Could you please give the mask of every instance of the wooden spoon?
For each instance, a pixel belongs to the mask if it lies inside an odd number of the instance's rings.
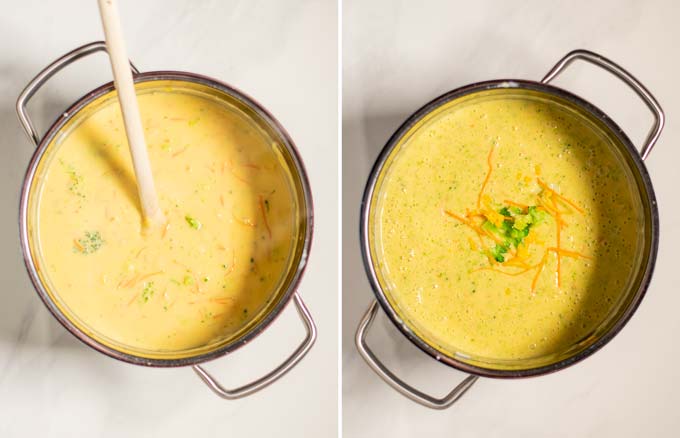
[[[166,221],[160,208],[155,188],[144,135],[135,89],[120,22],[116,0],[98,0],[99,8],[103,26],[107,48],[112,67],[115,87],[117,91],[136,178],[142,211],[144,226],[153,226],[162,224]]]

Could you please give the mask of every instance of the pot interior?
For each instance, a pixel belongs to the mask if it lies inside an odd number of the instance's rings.
[[[530,375],[558,369],[596,350],[620,329],[636,307],[647,286],[656,246],[656,209],[643,165],[625,135],[593,106],[561,90],[532,83],[503,83],[495,82],[453,92],[430,103],[409,119],[391,139],[378,161],[367,188],[362,224],[367,269],[379,301],[398,328],[421,348],[441,361],[467,371],[494,377]]]
[[[22,235],[29,274],[44,301],[59,320],[80,339],[103,352],[123,360],[150,365],[184,365],[220,355],[240,346],[264,328],[288,302],[306,262],[311,228],[311,209],[307,179],[291,140],[274,119],[247,96],[205,78],[178,73],[160,74],[146,73],[135,80],[157,192],[169,225],[151,231],[143,229],[129,153],[115,93],[110,85],[98,89],[79,102],[52,127],[36,153],[30,167],[22,199]]]

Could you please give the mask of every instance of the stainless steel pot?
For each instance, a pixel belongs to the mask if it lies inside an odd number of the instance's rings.
[[[29,83],[19,96],[16,107],[19,118],[26,132],[37,147],[28,166],[22,189],[20,205],[20,237],[25,263],[32,282],[41,299],[56,319],[78,339],[98,351],[116,359],[138,365],[161,367],[191,366],[201,379],[219,396],[226,399],[236,399],[256,392],[274,382],[295,366],[309,351],[316,339],[316,326],[297,289],[307,262],[312,239],[313,211],[311,192],[304,167],[292,140],[275,118],[249,96],[225,84],[210,78],[192,73],[163,71],[141,73],[131,64],[137,90],[157,84],[172,83],[228,102],[242,112],[275,140],[290,172],[289,178],[298,201],[298,229],[289,271],[269,304],[240,331],[234,337],[202,347],[181,352],[157,353],[134,351],[106,340],[84,326],[60,302],[57,293],[48,287],[39,267],[34,226],[32,226],[39,182],[44,158],[59,146],[55,140],[67,131],[80,114],[106,99],[114,98],[114,83],[105,84],[86,94],[63,113],[52,125],[41,139],[26,111],[26,105],[33,95],[56,73],[66,66],[83,57],[99,51],[106,51],[105,42],[94,42],[73,50],[50,64]],[[234,389],[224,389],[200,364],[227,354],[248,343],[272,323],[291,300],[295,303],[296,309],[306,329],[306,335],[303,341],[285,361],[261,378]]]
[[[649,285],[656,259],[659,235],[658,212],[653,188],[643,161],[649,154],[660,135],[664,124],[664,114],[657,101],[644,86],[629,73],[613,62],[597,54],[583,50],[576,50],[568,54],[557,63],[540,82],[521,80],[496,80],[472,84],[451,91],[429,102],[407,119],[389,140],[378,157],[369,177],[362,202],[360,232],[364,264],[376,298],[360,322],[355,339],[360,354],[372,369],[388,384],[405,396],[427,407],[441,409],[451,406],[474,384],[478,377],[513,378],[541,375],[560,370],[589,356],[602,347],[620,331],[638,307]],[[443,106],[486,93],[526,93],[573,109],[609,136],[633,177],[635,188],[639,193],[644,217],[643,242],[638,271],[630,289],[622,291],[624,298],[619,308],[586,339],[559,355],[541,362],[518,363],[504,368],[464,359],[429,342],[418,334],[409,323],[403,319],[393,303],[388,298],[379,274],[369,225],[381,179],[403,139],[421,121]],[[605,113],[578,96],[548,84],[575,60],[582,60],[600,67],[618,77],[639,95],[654,115],[654,123],[639,153],[626,135]],[[419,348],[439,361],[470,375],[445,396],[440,398],[429,395],[404,382],[381,363],[366,343],[367,333],[378,311],[378,303],[402,333]]]

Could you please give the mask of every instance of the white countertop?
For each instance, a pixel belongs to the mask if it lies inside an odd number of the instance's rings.
[[[680,242],[680,205],[678,195],[680,152],[680,133],[676,117],[680,110],[680,93],[677,82],[680,4],[673,1],[459,2],[441,1],[410,2],[345,0],[343,18],[343,355],[343,435],[354,438],[381,436],[396,438],[417,436],[494,437],[600,437],[680,436],[680,366],[680,344],[675,336],[680,332],[677,247]],[[595,355],[572,367],[546,377],[507,381],[482,379],[453,407],[444,411],[431,411],[405,398],[381,381],[358,356],[353,341],[354,330],[373,296],[361,260],[358,243],[358,214],[361,194],[371,165],[390,135],[406,117],[429,100],[449,90],[476,81],[501,78],[540,79],[564,54],[579,47],[596,51],[621,64],[645,84],[658,99],[667,116],[667,126],[646,163],[656,191],[660,210],[661,242],[653,281],[637,313],[619,335]],[[639,146],[653,121],[647,108],[628,88],[612,76],[590,65],[575,63],[554,84],[573,91],[606,111]],[[405,339],[381,312],[367,341],[396,373],[410,383],[437,396],[445,395],[465,374],[435,362]]]
[[[245,2],[143,1],[119,0],[130,58],[143,70],[185,70],[211,76],[242,89],[269,109],[289,131],[306,163],[314,193],[315,213],[315,236],[308,269],[299,289],[318,325],[319,339],[307,357],[279,382],[244,400],[228,401],[219,399],[188,369],[153,369],[125,364],[99,354],[80,343],[56,322],[34,292],[23,265],[18,243],[18,196],[23,175],[33,149],[21,128],[14,111],[15,100],[26,83],[47,64],[78,45],[103,38],[95,1],[49,2],[26,0],[4,3],[0,17],[0,145],[4,155],[0,163],[0,214],[2,301],[0,308],[0,437],[29,437],[278,436],[335,436],[337,428],[337,68],[337,5],[332,1],[255,1]],[[290,354],[304,336],[303,328],[292,305],[255,341],[231,355],[206,365],[227,387],[234,387],[268,371]],[[41,131],[76,98],[110,79],[108,60],[100,53],[72,65],[47,85],[28,106]]]

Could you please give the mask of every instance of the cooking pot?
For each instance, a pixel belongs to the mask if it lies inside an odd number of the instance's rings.
[[[241,329],[227,338],[215,340],[203,346],[181,351],[165,351],[153,352],[136,350],[117,343],[96,332],[80,321],[59,298],[58,291],[53,290],[41,269],[42,261],[38,246],[37,229],[37,208],[41,188],[49,159],[60,146],[62,140],[81,121],[104,103],[117,97],[112,83],[107,83],[88,93],[72,105],[55,121],[42,138],[38,134],[26,110],[26,103],[52,76],[66,66],[83,57],[99,51],[106,51],[105,42],[93,42],[73,50],[50,64],[29,83],[19,96],[16,107],[20,121],[28,135],[37,147],[30,161],[23,184],[20,203],[20,240],[25,263],[32,282],[39,296],[56,319],[78,339],[98,351],[116,359],[138,365],[157,367],[172,367],[191,366],[201,379],[219,396],[226,399],[236,399],[256,392],[274,382],[295,366],[308,353],[316,338],[316,326],[297,289],[307,262],[311,244],[313,224],[313,210],[310,187],[303,164],[291,138],[275,118],[254,100],[237,89],[213,79],[193,73],[170,71],[141,72],[131,63],[137,93],[168,86],[181,89],[185,92],[207,96],[239,112],[255,124],[272,139],[273,148],[277,148],[298,205],[295,209],[297,228],[288,270],[282,278],[267,305]],[[269,326],[292,299],[306,330],[306,335],[303,341],[285,361],[261,378],[234,389],[226,389],[199,364],[227,354],[248,343]]]
[[[365,267],[375,298],[360,322],[355,339],[359,353],[373,370],[388,384],[407,397],[427,407],[441,409],[451,406],[470,388],[479,377],[514,378],[542,375],[562,369],[582,360],[601,348],[619,332],[637,309],[649,285],[656,259],[659,235],[658,211],[653,188],[643,160],[648,156],[659,137],[664,124],[664,114],[657,101],[645,87],[627,71],[605,57],[586,50],[575,50],[563,57],[540,82],[525,80],[495,80],[471,84],[451,91],[431,101],[411,115],[391,137],[376,160],[369,177],[362,200],[360,223],[361,248]],[[370,224],[383,180],[400,147],[411,134],[445,106],[449,108],[461,102],[473,102],[477,98],[481,99],[492,94],[539,99],[552,105],[566,108],[611,140],[608,144],[630,174],[633,193],[639,193],[643,226],[640,232],[642,239],[640,254],[630,255],[637,258],[637,271],[632,282],[622,291],[620,303],[590,334],[559,353],[531,360],[521,360],[509,363],[487,363],[445,349],[418,332],[401,314],[394,301],[390,300],[387,282],[379,268],[380,257],[376,250],[374,234]],[[580,97],[549,84],[555,78],[575,60],[582,60],[602,68],[618,77],[638,94],[653,113],[654,123],[640,151],[636,149],[625,133],[604,112]],[[425,393],[404,382],[387,368],[370,349],[366,342],[367,333],[379,309],[379,304],[390,319],[405,336],[423,351],[445,364],[469,374],[466,378],[444,397],[439,398]]]

